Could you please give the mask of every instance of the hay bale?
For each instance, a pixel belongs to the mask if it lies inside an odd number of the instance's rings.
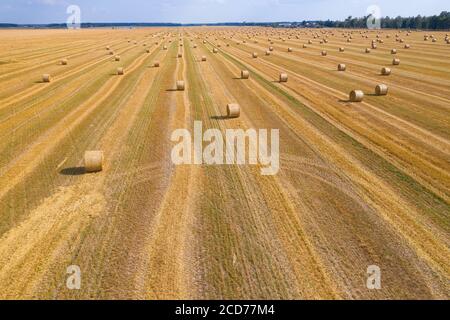
[[[167,50],[168,48],[165,44],[163,47],[163,50]]]
[[[344,47],[340,47],[339,50],[339,52],[344,52],[345,50],[345,48]]]
[[[51,76],[48,74],[43,74],[42,77],[42,82],[47,83],[51,82]]]
[[[115,61],[117,61],[117,62],[121,60],[121,57],[118,55],[115,56]]]
[[[288,82],[288,75],[285,73],[281,73],[279,78],[279,82],[281,83],[286,82]]]
[[[305,44],[303,44],[303,48],[305,48],[306,50],[307,46],[306,44]]]
[[[321,53],[322,56],[327,56],[327,51],[323,50]]]
[[[393,58],[392,64],[395,65],[400,65],[400,59],[396,58],[394,60]]]
[[[206,56],[202,56],[201,61],[203,62],[207,61],[207,57]]]
[[[99,172],[103,170],[104,155],[102,151],[86,151],[84,157],[84,164],[85,172],[90,173]]]
[[[371,51],[371,49],[370,48],[366,48],[365,51],[365,53],[370,53]]]
[[[266,53],[266,56],[270,56],[271,54],[271,52],[270,51],[266,51],[265,55]]]
[[[119,67],[117,70],[117,75],[124,75],[124,68],[123,67]]]
[[[182,53],[178,53],[177,57],[180,58],[182,58]]]
[[[338,67],[338,71],[346,71],[346,65],[344,64],[339,64]]]
[[[233,103],[227,105],[227,117],[230,118],[238,118],[240,115],[240,108],[239,104]]]
[[[391,69],[386,67],[383,67],[381,71],[381,74],[387,76],[391,74]]]
[[[242,70],[241,73],[241,79],[249,79],[250,74],[248,70]]]
[[[110,50],[110,46],[107,46],[106,49],[108,52]]]
[[[68,64],[68,60],[66,59],[62,59],[61,61],[61,65],[67,65]]]
[[[213,53],[216,53],[214,54],[218,53],[218,49],[216,48],[214,48],[213,51]]]
[[[160,66],[160,62],[159,61],[155,61],[153,65],[155,68],[161,67]]]
[[[349,98],[351,102],[362,102],[364,98],[364,94],[363,91],[359,90],[354,90],[350,92],[350,94]]]
[[[391,54],[397,54],[397,49],[392,49],[391,52]]]
[[[176,82],[176,86],[178,91],[184,91],[185,89],[185,82],[181,80]]]
[[[252,57],[254,58],[258,58],[258,53],[254,52],[253,51]]]
[[[293,48],[290,48],[289,46],[288,51],[289,52],[293,52]]]
[[[379,96],[387,95],[388,93],[388,89],[387,85],[383,84],[380,84],[376,86],[375,91],[376,95]]]
[[[150,49],[146,49],[146,53],[150,53]]]
[[[110,55],[114,55],[114,51],[110,51],[109,54]]]
[[[410,49],[410,45],[409,44],[405,44],[404,48],[406,49]]]

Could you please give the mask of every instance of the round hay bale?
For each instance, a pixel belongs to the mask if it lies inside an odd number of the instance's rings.
[[[43,74],[42,77],[42,81],[46,83],[52,82],[51,81],[51,76],[48,74]]]
[[[185,82],[181,80],[176,82],[176,86],[178,91],[184,91],[185,89]]]
[[[62,59],[61,61],[61,65],[67,65],[68,64],[68,60],[66,59]]]
[[[410,45],[409,44],[405,44],[404,48],[406,49],[410,49]]]
[[[247,70],[242,70],[241,73],[241,79],[249,79],[250,75],[249,71]]]
[[[377,49],[377,44],[373,43],[372,42],[371,48],[373,49]]]
[[[240,108],[239,104],[233,103],[227,105],[227,117],[230,118],[238,118],[240,115]]]
[[[150,53],[150,49],[146,49],[146,53]]]
[[[303,44],[303,48],[305,48],[306,50],[307,46],[306,44],[305,44]]]
[[[288,82],[288,75],[285,73],[281,73],[279,78],[279,82],[281,83],[286,82]]]
[[[114,55],[114,51],[109,51],[109,55]]]
[[[322,56],[327,56],[327,51],[323,50],[321,53]]]
[[[160,66],[160,62],[159,61],[155,61],[153,65],[155,68],[161,67]]]
[[[350,37],[349,39],[348,37],[347,42],[350,43],[351,41]]]
[[[103,170],[104,155],[102,151],[86,151],[84,157],[84,164],[85,172],[90,173],[99,172]]]
[[[167,46],[163,46],[163,50],[167,50],[169,48]]]
[[[216,53],[214,54],[218,53],[218,49],[216,48],[214,48],[213,51],[213,53]]]
[[[124,68],[123,67],[119,67],[117,70],[117,75],[124,75]]]
[[[289,47],[288,50],[288,52],[293,52],[293,49]]]
[[[310,40],[309,39],[308,44],[313,44],[313,42],[314,41]]]
[[[388,86],[384,84],[380,84],[376,86],[375,91],[376,95],[379,96],[387,95],[388,93]]]
[[[391,74],[391,69],[386,67],[383,67],[381,71],[381,74],[386,76]]]
[[[339,64],[338,67],[338,71],[346,71],[346,65],[344,64]]]
[[[344,47],[340,47],[339,50],[339,52],[344,52],[345,50],[345,48]]]
[[[397,49],[392,49],[391,52],[391,54],[397,54]]]
[[[196,49],[197,47],[196,43],[195,45],[194,43],[193,48]]]
[[[206,56],[202,56],[201,61],[203,62],[207,61],[207,57]]]
[[[400,59],[396,58],[394,60],[393,58],[392,64],[395,65],[400,65]]]
[[[258,58],[258,53],[254,52],[253,51],[252,57],[254,58]]]
[[[117,61],[117,62],[121,60],[121,57],[118,55],[115,56],[115,61]]]
[[[107,46],[106,49],[108,52],[110,50],[110,46]]]
[[[362,102],[364,98],[364,94],[363,91],[359,90],[354,90],[350,92],[350,97],[349,97],[351,102]]]
[[[365,53],[370,53],[371,51],[371,49],[370,48],[366,48],[365,51]]]
[[[271,52],[270,51],[266,51],[265,55],[266,53],[266,56],[270,56],[271,54]]]
[[[177,57],[180,58],[182,58],[182,53],[178,53]]]

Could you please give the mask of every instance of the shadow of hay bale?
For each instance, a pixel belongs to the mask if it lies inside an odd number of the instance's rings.
[[[73,167],[69,168],[66,168],[61,170],[60,173],[61,175],[70,176],[78,176],[86,174],[85,168],[83,167]]]

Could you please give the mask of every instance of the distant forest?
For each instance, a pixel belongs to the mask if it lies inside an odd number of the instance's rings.
[[[279,28],[321,28],[325,27],[330,28],[367,28],[367,20],[370,16],[359,18],[350,16],[343,21],[334,21],[330,20],[324,21],[281,22],[264,23],[250,22],[237,23],[239,22],[208,24],[188,24],[166,23],[82,23],[81,28],[100,28],[104,27],[113,28],[152,27],[172,27],[195,26],[261,26]],[[450,30],[450,12],[445,11],[438,15],[424,17],[419,15],[415,17],[385,17],[381,19],[381,28],[390,29],[411,29],[434,30]],[[0,28],[66,28],[66,24],[12,24],[0,23]]]
[[[446,30],[450,29],[450,12],[444,11],[440,15],[436,15],[427,17],[423,17],[419,15],[415,17],[401,17],[399,16],[394,18],[388,17],[381,18],[381,28],[394,29],[413,29],[436,30]],[[318,24],[323,27],[346,28],[367,28],[367,22],[368,16],[361,18],[355,18],[350,16],[344,21],[317,21]],[[308,22],[304,22],[306,25]]]

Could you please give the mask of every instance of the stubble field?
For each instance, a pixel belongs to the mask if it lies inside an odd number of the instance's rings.
[[[440,299],[450,299],[450,47],[443,32],[335,30],[286,30],[255,28],[204,28],[176,29],[0,30],[0,241],[0,299]],[[280,129],[280,172],[274,176],[262,176],[258,166],[173,165],[171,133],[178,128],[193,129],[194,121],[202,121],[204,129]],[[83,157],[86,150],[103,150],[106,161],[102,172],[85,174]],[[83,275],[80,291],[66,288],[67,266],[78,265]],[[382,289],[367,289],[367,267],[376,264],[382,271]],[[242,115],[236,119],[225,119],[227,103],[239,103]],[[350,90],[364,90],[364,102],[348,102]],[[376,96],[375,85],[385,84],[390,88],[387,96]],[[176,91],[176,80],[185,80],[186,90]],[[280,72],[288,73],[288,83],[278,82]],[[381,67],[391,68],[392,75],[381,76]],[[249,80],[240,79],[241,70],[249,70]],[[42,74],[51,74],[51,82],[42,82]],[[347,65],[344,73],[336,70],[339,63]],[[378,47],[366,54],[374,39]],[[124,76],[117,75],[117,67],[124,67]],[[392,66],[393,58],[400,58],[400,65]]]

